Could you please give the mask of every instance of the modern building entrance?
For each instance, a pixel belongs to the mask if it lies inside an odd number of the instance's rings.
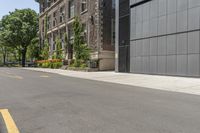
[[[129,1],[127,0],[120,0],[119,3],[120,10],[119,11],[119,72],[129,72],[130,70],[130,18]]]

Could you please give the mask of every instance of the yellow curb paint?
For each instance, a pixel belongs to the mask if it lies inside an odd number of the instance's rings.
[[[4,109],[0,110],[0,112],[2,115],[7,128],[8,133],[20,133],[13,119],[8,110],[9,109]]]

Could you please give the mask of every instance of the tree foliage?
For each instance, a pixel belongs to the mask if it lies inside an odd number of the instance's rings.
[[[8,60],[8,58],[9,56],[15,59],[16,59],[16,50],[10,47],[3,45],[2,41],[1,43],[0,41],[0,57],[1,59],[0,64],[3,63],[1,64],[6,65],[6,63]]]
[[[28,46],[30,45],[32,40],[37,36],[38,28],[38,17],[37,13],[33,10],[29,9],[25,9],[19,10],[16,9],[14,12],[10,12],[9,15],[4,16],[1,21],[0,28],[0,37],[1,39],[4,43],[7,46],[18,49],[20,52],[21,50],[22,60],[22,66],[25,66],[26,54]]]
[[[0,41],[0,52],[2,59],[1,63],[2,62],[5,66],[6,62],[6,58],[7,52],[7,47],[6,47],[3,45],[2,44]]]
[[[90,50],[87,45],[85,41],[84,43],[83,34],[83,27],[81,23],[80,22],[79,18],[76,17],[74,23],[73,23],[74,39],[73,46],[75,57],[76,60],[80,60],[86,62],[88,59],[89,61],[90,55]]]
[[[44,45],[41,51],[42,57],[42,59],[47,60],[49,57],[49,44],[47,40],[47,38],[44,43]]]
[[[55,54],[56,52],[55,56],[56,54],[56,59],[63,59],[63,55],[62,42],[60,38],[58,36],[56,39],[56,49]]]
[[[33,39],[32,38],[31,45],[28,46],[27,54],[29,59],[34,60],[40,60],[41,58],[41,52],[39,42],[39,37],[37,37]]]

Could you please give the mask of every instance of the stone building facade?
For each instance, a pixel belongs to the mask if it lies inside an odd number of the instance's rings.
[[[191,76],[200,77],[200,0],[116,0],[117,2],[116,6],[117,10],[116,25],[117,32],[116,36],[116,55],[116,71],[136,73],[149,74],[170,75],[187,76]]]
[[[47,39],[49,43],[50,47],[50,54],[52,54],[55,49],[55,42],[57,37],[60,37],[63,44],[66,34],[70,43],[72,43],[73,38],[73,34],[72,25],[74,21],[75,16],[79,17],[82,24],[83,24],[84,30],[85,42],[86,40],[88,46],[92,49],[91,59],[99,61],[99,70],[110,70],[114,69],[114,34],[115,36],[114,29],[114,22],[112,4],[111,4],[113,0],[40,0],[40,15],[39,19],[40,27],[40,32],[41,44],[44,44],[45,39]],[[66,52],[66,60],[69,60],[73,58],[73,52],[72,48],[68,48],[65,52]]]

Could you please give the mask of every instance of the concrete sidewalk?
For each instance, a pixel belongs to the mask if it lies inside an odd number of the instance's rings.
[[[81,72],[64,70],[56,69],[52,69],[34,68],[24,68],[22,69],[51,73],[58,74],[71,77],[87,79],[91,80],[102,81],[106,82],[122,84],[126,85],[137,86],[142,87],[155,89],[169,91],[186,93],[191,94],[200,95],[200,79],[196,78],[179,77],[163,76],[152,75],[132,74],[123,73],[107,72]]]

